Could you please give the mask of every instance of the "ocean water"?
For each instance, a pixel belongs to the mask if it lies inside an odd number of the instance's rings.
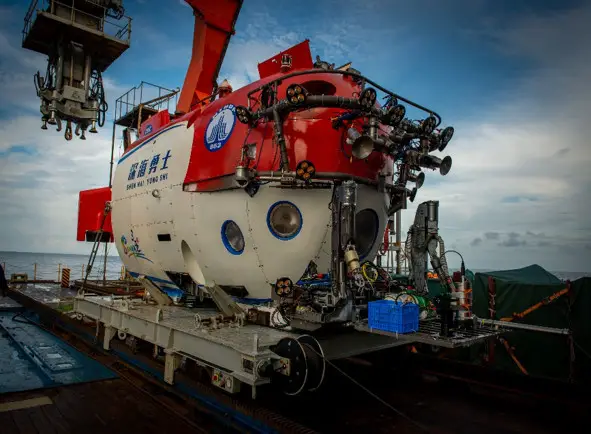
[[[0,262],[5,268],[6,277],[13,273],[27,273],[31,279],[36,275],[37,279],[41,279],[54,280],[58,279],[58,269],[66,267],[71,269],[71,280],[84,278],[84,270],[89,260],[89,255],[65,254],[32,253],[20,252],[0,252]],[[107,256],[107,268],[106,273],[107,279],[116,279],[120,278],[122,271],[122,263],[118,256]],[[573,281],[581,277],[587,276],[591,277],[591,272],[574,272],[554,271],[548,270],[559,278],[565,280],[569,279]],[[102,279],[103,275],[104,261],[104,256],[97,255],[90,278],[93,279]],[[491,269],[472,269],[471,271],[475,272],[495,271]]]
[[[58,280],[58,273],[60,268],[70,268],[70,280],[81,279],[84,277],[85,269],[89,261],[89,255],[65,254],[32,253],[22,252],[0,252],[0,263],[5,268],[5,272],[7,279],[13,273],[27,273],[30,280],[34,278],[41,280]],[[107,260],[106,275],[107,279],[116,279],[120,278],[122,271],[122,263],[118,256],[112,256],[108,255]],[[103,279],[104,255],[97,254],[90,277],[90,279]]]

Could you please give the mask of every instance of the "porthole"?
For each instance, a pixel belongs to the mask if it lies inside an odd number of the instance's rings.
[[[221,235],[222,241],[227,250],[232,254],[237,255],[241,254],[244,250],[245,244],[244,238],[242,232],[239,227],[235,222],[231,220],[227,220],[222,224],[221,231]]]
[[[267,222],[270,232],[277,238],[283,240],[288,240],[292,239],[298,235],[303,225],[303,219],[300,210],[292,203],[288,201],[279,201],[272,205],[269,209],[267,217]]]
[[[362,261],[369,254],[376,241],[379,229],[379,219],[377,213],[371,209],[364,209],[356,214],[355,224],[356,232],[356,245],[359,256]]]

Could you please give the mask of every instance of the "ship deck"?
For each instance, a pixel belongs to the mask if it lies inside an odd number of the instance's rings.
[[[135,377],[116,373],[88,355],[83,354],[56,336],[43,329],[35,320],[23,315],[26,311],[19,303],[8,297],[0,297],[0,424],[3,434],[31,433],[116,432],[132,432],[155,433],[168,432],[183,433],[196,432],[196,426],[181,414],[183,402],[176,402],[156,387],[147,388],[148,384]],[[36,291],[36,296],[56,305],[55,299],[47,296],[46,291]],[[223,432],[213,426],[200,432]]]
[[[254,402],[217,393],[200,382],[193,371],[181,373],[175,386],[167,386],[163,380],[162,370],[147,353],[132,354],[122,343],[114,340],[111,352],[101,351],[101,340],[93,343],[96,328],[90,323],[79,329],[69,328],[60,311],[68,310],[71,293],[54,285],[50,288],[30,284],[12,288],[11,294],[22,306],[12,300],[0,299],[0,304],[10,318],[23,311],[26,317],[38,316],[42,324],[57,323],[52,334],[113,371],[117,375],[71,384],[61,384],[0,394],[0,421],[3,433],[136,432],[207,432],[211,433],[232,432],[326,432],[353,433],[371,428],[377,433],[418,433],[421,429],[392,410],[392,406],[423,426],[430,432],[448,433],[465,431],[487,433],[510,432],[578,432],[573,427],[586,412],[573,403],[585,401],[566,399],[570,393],[556,395],[564,413],[556,413],[556,400],[528,394],[529,387],[524,386],[525,392],[509,388],[506,392],[494,392],[503,381],[496,381],[489,388],[486,376],[476,383],[465,366],[440,373],[419,360],[410,352],[406,363],[397,349],[365,355],[362,359],[346,359],[329,362],[331,371],[324,386],[320,390],[301,399],[289,400],[275,393],[264,393]],[[325,407],[329,401],[342,410],[338,417],[326,418]],[[553,411],[539,411],[542,405],[550,405]],[[458,378],[459,369],[467,379]],[[388,336],[372,335],[376,338],[393,338]],[[394,368],[400,362],[402,372]],[[425,327],[425,336],[432,331]],[[355,336],[368,335],[359,331]]]
[[[0,395],[0,424],[3,434],[57,433],[140,432],[147,434],[168,432],[181,433],[196,432],[195,427],[185,421],[176,414],[157,402],[153,398],[130,385],[125,379],[115,379],[96,382],[72,385],[42,390],[28,391]]]

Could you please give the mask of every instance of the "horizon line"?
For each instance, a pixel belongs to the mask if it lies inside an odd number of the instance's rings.
[[[36,254],[53,255],[65,255],[82,256],[86,255],[79,253],[66,253],[50,252],[10,251],[6,251],[0,250],[0,254],[5,253]],[[478,271],[499,271],[514,270],[527,267],[527,266],[523,266],[518,268],[472,268],[466,267],[467,270]],[[554,270],[550,270],[540,266],[551,273],[587,273],[591,275],[591,271]],[[119,253],[109,254],[108,253],[107,257],[116,257],[121,259]],[[533,263],[528,266],[534,265],[540,265]],[[99,256],[103,257],[104,255],[100,254]]]

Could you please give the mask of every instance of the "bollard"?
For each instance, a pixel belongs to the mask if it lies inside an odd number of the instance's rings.
[[[37,265],[38,264],[34,263],[34,277],[33,281],[36,281],[37,279]]]
[[[61,287],[64,288],[69,288],[70,284],[70,269],[64,267],[62,270]]]

